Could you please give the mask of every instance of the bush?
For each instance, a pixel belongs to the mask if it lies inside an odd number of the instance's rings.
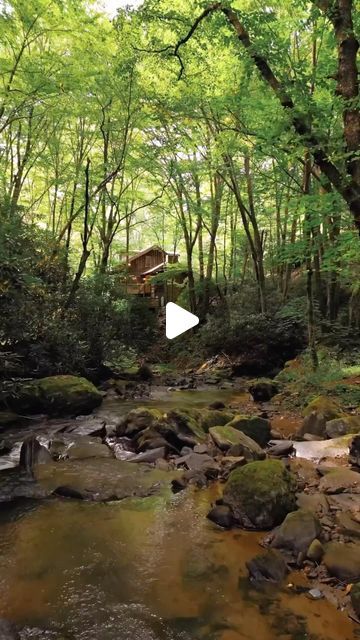
[[[306,342],[306,333],[305,326],[296,319],[291,317],[281,317],[277,315],[254,314],[243,316],[231,313],[228,321],[224,322],[222,315],[217,314],[209,318],[208,322],[199,331],[200,340],[211,356],[223,352],[237,358],[236,373],[240,375],[243,374],[256,375],[277,370],[288,360],[292,358],[303,349]]]

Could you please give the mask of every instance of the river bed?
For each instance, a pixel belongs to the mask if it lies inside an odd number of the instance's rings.
[[[248,640],[255,638],[266,640],[351,640],[358,629],[353,623],[326,600],[312,601],[303,593],[298,595],[287,583],[307,584],[301,574],[290,575],[282,589],[257,590],[248,582],[245,562],[261,550],[259,543],[263,535],[239,530],[222,531],[206,519],[206,514],[219,493],[218,485],[199,490],[191,487],[173,496],[166,483],[159,494],[143,498],[132,498],[105,503],[52,498],[41,501],[20,501],[2,507],[0,513],[0,616],[24,628],[21,639],[90,640]],[[149,401],[163,408],[175,402],[201,406],[209,403],[209,395],[195,392],[173,392]],[[114,402],[106,402],[99,413],[127,410],[135,404]],[[235,392],[226,392],[228,402]]]

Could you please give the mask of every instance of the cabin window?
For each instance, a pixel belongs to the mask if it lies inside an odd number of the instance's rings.
[[[146,257],[145,255],[145,268],[150,268],[152,265],[151,255],[147,255]]]

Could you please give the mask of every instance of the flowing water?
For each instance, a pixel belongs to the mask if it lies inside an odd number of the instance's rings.
[[[314,602],[290,589],[258,591],[248,583],[245,562],[260,551],[261,534],[238,531],[222,532],[204,517],[221,489],[215,485],[205,490],[190,489],[175,495],[171,494],[162,474],[159,493],[143,498],[132,498],[105,503],[53,498],[41,501],[23,501],[2,507],[0,514],[0,616],[29,629],[22,637],[80,640],[248,640],[255,638],[266,640],[349,640],[354,637],[354,624],[325,600]],[[288,582],[302,582],[300,574],[289,577]],[[99,460],[103,475],[106,471],[105,461]],[[44,633],[36,632],[35,628],[48,630]]]

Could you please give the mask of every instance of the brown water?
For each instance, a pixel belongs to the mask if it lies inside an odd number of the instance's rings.
[[[294,595],[290,589],[258,591],[248,583],[245,562],[261,550],[259,546],[260,534],[239,531],[223,532],[204,517],[220,491],[216,486],[206,490],[190,489],[175,496],[170,492],[165,472],[155,472],[160,483],[159,494],[143,498],[129,498],[119,502],[99,503],[52,498],[41,502],[23,502],[4,507],[0,512],[0,615],[22,626],[49,630],[44,634],[25,633],[24,638],[50,638],[74,640],[249,640],[255,638],[266,640],[352,640],[356,628],[347,617],[324,600],[313,602],[304,595]],[[211,399],[193,392],[177,392],[157,400],[157,407],[186,401],[192,406],[208,403]],[[69,467],[59,468],[57,472],[74,482],[77,464],[72,462]],[[118,463],[106,460],[96,461],[101,467],[102,483],[110,474],[110,466]],[[51,483],[53,470],[42,467],[42,480]],[[300,574],[289,577],[288,581],[306,584]],[[114,412],[114,403],[107,404],[100,411]],[[86,463],[86,475],[78,474],[80,480],[91,472],[92,463]],[[129,463],[119,463],[124,471]],[[121,475],[120,471],[116,481],[121,483]],[[97,484],[99,473],[94,469]],[[237,394],[229,392],[229,399]]]
[[[311,602],[303,595],[291,595],[274,590],[267,593],[258,592],[247,584],[245,561],[259,551],[259,535],[239,531],[222,532],[205,519],[205,515],[217,489],[203,491],[192,491],[172,496],[167,490],[163,495],[110,503],[85,503],[69,500],[53,500],[31,505],[19,505],[1,514],[0,533],[0,615],[20,624],[58,630],[77,640],[183,640],[198,639],[244,640],[252,638],[298,640],[313,638],[350,640],[353,636],[353,627],[350,621],[325,601]]]

